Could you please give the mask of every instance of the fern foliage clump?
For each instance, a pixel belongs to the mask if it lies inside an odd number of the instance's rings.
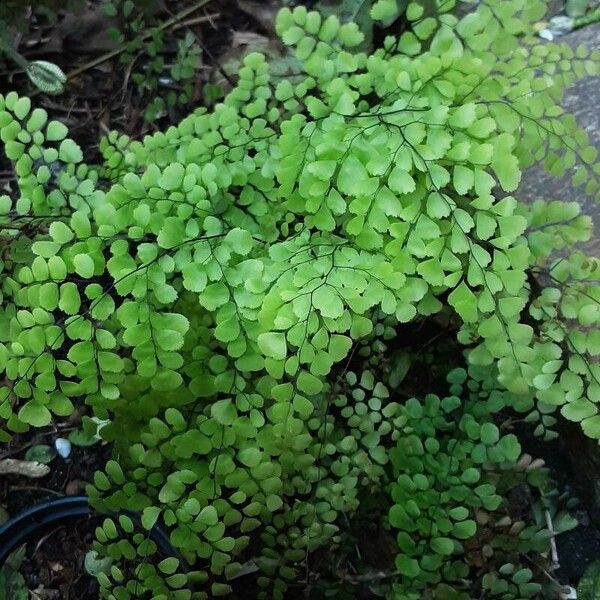
[[[550,531],[530,510],[514,515],[510,490],[527,488],[534,502],[545,503],[549,487],[540,466],[521,456],[519,441],[506,427],[517,412],[548,440],[555,435],[556,414],[579,423],[586,434],[600,440],[598,261],[572,246],[589,238],[592,224],[576,204],[544,199],[525,205],[515,195],[523,168],[542,161],[552,176],[570,175],[580,192],[598,195],[600,172],[587,136],[559,106],[564,87],[598,71],[595,55],[563,44],[540,44],[528,34],[529,25],[543,16],[543,1],[485,0],[460,20],[449,12],[451,1],[406,7],[407,30],[372,51],[364,50],[358,26],[299,7],[280,11],[276,30],[298,59],[299,72],[283,79],[272,75],[263,54],[247,55],[235,87],[212,111],[200,107],[177,125],[137,142],[114,131],[101,141],[102,164],[89,166],[65,127],[13,92],[0,98],[0,138],[16,172],[16,186],[0,198],[2,308],[0,312],[0,413],[3,440],[70,414],[76,404],[89,407],[83,430],[93,435],[102,419],[101,437],[112,444],[113,456],[87,490],[96,507],[114,513],[125,510],[141,514],[142,529],[162,523],[181,558],[165,557],[128,516],[107,518],[97,531],[97,550],[113,561],[99,577],[102,597],[176,599],[229,596],[283,599],[301,588],[316,597],[354,597],[365,584],[388,598],[557,597],[556,584],[543,574]],[[356,548],[356,529],[365,526],[387,533],[391,556],[372,565]],[[430,325],[444,331],[450,359],[438,337],[425,353],[413,339],[417,330]],[[371,11],[376,20],[396,19],[397,2],[378,0]],[[424,387],[429,369],[438,375],[430,390]],[[422,389],[403,388],[411,373]],[[336,553],[349,559],[333,565]]]

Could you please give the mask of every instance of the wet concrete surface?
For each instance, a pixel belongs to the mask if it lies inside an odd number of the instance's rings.
[[[596,257],[600,257],[600,203],[590,196],[586,195],[583,188],[572,188],[569,174],[562,178],[553,177],[545,171],[542,165],[536,165],[524,173],[519,189],[516,194],[519,199],[529,201],[541,198],[548,200],[577,201],[581,204],[584,213],[593,217],[596,231],[592,239],[584,247],[587,252]],[[566,91],[562,105],[567,112],[575,115],[579,125],[588,133],[591,143],[600,151],[600,78],[585,77]],[[574,47],[584,44],[589,50],[600,49],[600,22],[572,32],[555,40],[559,42],[565,42]]]

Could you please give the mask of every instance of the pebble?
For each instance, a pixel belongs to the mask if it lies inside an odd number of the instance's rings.
[[[68,439],[64,438],[57,438],[54,443],[57,452],[63,459],[67,459],[71,453],[71,443]]]
[[[538,32],[539,37],[548,41],[552,41],[556,38],[571,32],[575,26],[575,22],[572,18],[565,15],[558,15],[551,19],[547,28],[545,28]]]

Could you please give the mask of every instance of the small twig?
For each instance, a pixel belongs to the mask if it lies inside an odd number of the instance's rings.
[[[362,556],[358,543],[355,543],[354,546],[355,551],[359,560],[362,560]],[[347,516],[346,512],[342,512],[342,514],[346,522],[347,526],[350,530],[351,524]],[[341,376],[339,376],[337,384],[341,380]]]
[[[72,107],[66,107],[57,103],[48,100],[43,102],[43,106],[51,109],[57,112],[76,113],[80,114],[87,113],[89,112],[84,108]]]
[[[553,524],[549,510],[545,509],[545,514],[547,526],[551,535],[550,539],[551,553],[554,568],[559,568],[559,560],[556,543],[555,536],[555,532],[553,528]]]
[[[527,555],[525,554],[520,555],[531,564],[534,568],[538,569],[550,580],[558,587],[562,587],[562,585],[552,574],[548,572],[548,570],[538,564]]]
[[[199,38],[197,34],[193,31],[196,41],[201,48],[203,52],[213,64],[228,83],[233,87],[235,86],[235,83],[229,74],[225,70],[221,64],[217,59],[206,46]]]
[[[191,6],[170,18],[156,28],[149,29],[140,35],[141,39],[145,40],[155,31],[162,31],[174,25],[184,19],[210,2],[212,0],[199,0]],[[84,72],[101,64],[121,54],[127,49],[127,45],[125,44],[120,47],[106,53],[93,60],[86,63],[74,69],[67,74],[67,80],[70,80]],[[36,91],[30,95],[36,95],[40,91]]]
[[[130,77],[135,63],[142,55],[144,51],[140,51],[136,56],[134,56],[127,66],[125,72],[123,83],[121,90],[121,100],[122,102],[127,92],[127,88]]]
[[[10,486],[8,491],[37,491],[46,493],[58,496],[63,496],[64,494],[48,488],[37,486]]]
[[[41,548],[46,541],[50,537],[62,529],[62,526],[59,526],[48,533],[40,539],[36,545],[33,554],[37,553]]]
[[[346,575],[341,579],[350,583],[360,583],[374,581],[379,581],[391,578],[397,577],[401,573],[399,571],[387,572],[373,572],[354,576]]]
[[[213,19],[217,19],[221,17],[221,13],[215,13],[193,18],[179,23],[173,26],[173,31],[183,28],[207,22],[213,23]]]
[[[105,135],[107,135],[110,133],[110,129],[103,121],[99,121],[99,126],[100,130],[104,132]]]
[[[49,35],[45,37],[40,37],[36,39],[32,39],[28,40],[25,41],[25,46],[28,48],[33,48],[46,43],[50,41],[51,40],[51,36]]]

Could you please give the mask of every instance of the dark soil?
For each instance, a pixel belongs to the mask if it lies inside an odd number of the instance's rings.
[[[556,538],[557,552],[560,566],[556,572],[557,578],[563,583],[575,586],[589,565],[600,558],[600,527],[597,518],[598,509],[590,489],[590,480],[597,477],[597,471],[587,473],[581,462],[578,449],[585,440],[579,428],[565,421],[559,421],[559,438],[548,442],[532,436],[531,427],[520,424],[516,427],[514,432],[519,438],[523,451],[534,457],[543,459],[558,489],[579,500],[579,506],[574,515],[579,524],[575,529],[559,534]]]
[[[95,519],[90,518],[65,526],[55,528],[43,537],[28,544],[26,557],[21,567],[21,572],[30,590],[37,590],[39,598],[67,600],[96,600],[98,596],[98,585],[95,579],[87,574],[84,568],[85,555],[94,537]]]

